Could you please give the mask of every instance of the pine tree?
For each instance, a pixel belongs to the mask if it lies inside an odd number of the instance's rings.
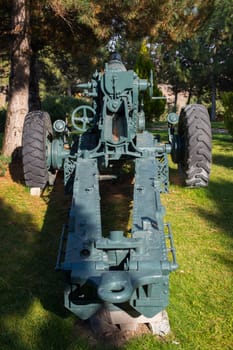
[[[30,46],[29,10],[29,0],[14,0],[12,3],[12,30],[11,65],[11,69],[9,89],[9,101],[8,105],[6,125],[3,143],[3,154],[9,156],[16,156],[21,145],[22,131],[25,116],[28,110],[29,88],[30,60],[31,53]]]

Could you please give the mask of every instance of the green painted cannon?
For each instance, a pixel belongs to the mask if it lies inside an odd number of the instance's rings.
[[[92,106],[88,105],[78,106],[71,115],[72,129],[62,120],[55,121],[52,128],[49,116],[46,112],[38,111],[31,112],[26,116],[23,134],[23,163],[26,186],[44,188],[54,177],[55,171],[63,169],[66,190],[72,192],[72,200],[68,224],[63,226],[56,268],[65,272],[67,284],[65,290],[65,306],[82,319],[88,319],[104,305],[108,305],[109,309],[123,310],[128,314],[134,317],[141,315],[152,317],[168,306],[169,286],[169,273],[178,268],[170,224],[164,222],[165,211],[160,200],[160,192],[168,192],[169,175],[168,154],[171,154],[172,160],[179,165],[186,183],[190,187],[207,186],[209,177],[211,160],[211,134],[209,117],[205,108],[200,105],[190,105],[182,110],[180,117],[173,113],[168,115],[168,143],[161,143],[159,137],[154,137],[152,133],[145,131],[145,116],[140,96],[147,89],[153,91],[152,80],[142,79],[132,70],[126,70],[119,56],[115,54],[105,66],[104,71],[94,73],[91,81],[85,84],[79,84],[85,95],[92,99]],[[99,179],[110,165],[121,160],[135,162],[135,179],[134,183],[132,225],[130,235],[114,227],[105,238],[102,233],[100,206]]]

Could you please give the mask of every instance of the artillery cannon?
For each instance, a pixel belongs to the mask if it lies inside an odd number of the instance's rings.
[[[64,170],[65,188],[73,193],[68,225],[63,226],[56,268],[65,272],[67,277],[67,285],[65,291],[65,307],[82,319],[88,319],[104,305],[113,310],[123,310],[133,317],[140,315],[152,317],[167,307],[169,291],[169,274],[178,268],[170,224],[164,222],[164,208],[161,204],[160,193],[168,191],[168,154],[172,155],[172,159],[182,169],[186,184],[192,187],[207,186],[209,177],[211,160],[211,134],[209,117],[205,108],[200,105],[189,105],[184,109],[179,117],[173,113],[168,115],[168,143],[161,143],[158,137],[154,137],[152,133],[145,131],[145,116],[139,96],[148,88],[152,92],[152,80],[140,79],[133,70],[127,70],[117,54],[105,66],[104,72],[95,72],[90,83],[79,84],[79,88],[84,90],[85,95],[92,98],[92,106],[86,105],[77,107],[73,112],[71,117],[73,129],[78,130],[78,136],[71,138],[69,128],[63,120],[54,121],[53,128],[47,112],[37,111],[31,112],[26,116],[23,133],[23,163],[26,186],[44,188],[56,170]],[[113,228],[107,237],[103,237],[101,224],[99,182],[99,178],[111,164],[123,159],[135,162],[135,179],[134,183],[132,225],[130,235]],[[178,124],[178,133],[176,134],[175,124]]]

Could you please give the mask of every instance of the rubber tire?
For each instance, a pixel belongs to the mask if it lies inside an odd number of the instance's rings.
[[[22,145],[23,166],[24,176],[25,182],[28,187],[35,187],[43,189],[49,181],[50,175],[49,167],[47,164],[47,159],[48,147],[52,141],[52,134],[53,134],[51,121],[48,113],[41,111],[32,111],[27,114],[25,118],[23,130]]]
[[[208,186],[210,174],[212,158],[212,137],[210,120],[208,112],[206,108],[199,104],[193,104],[185,107],[182,111],[179,119],[178,130],[178,134],[180,138],[182,146],[182,152],[181,159],[179,163],[179,167],[181,170],[184,177],[185,185],[189,187],[204,187]]]

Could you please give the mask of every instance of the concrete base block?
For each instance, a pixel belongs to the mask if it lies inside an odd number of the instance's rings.
[[[32,187],[31,189],[30,187],[30,194],[33,196],[38,196],[38,198],[41,194],[41,189],[36,187]]]
[[[170,333],[170,325],[168,316],[167,312],[164,310],[151,318],[141,315],[135,318],[130,316],[126,312],[122,311],[110,311],[110,316],[112,324],[119,325],[122,331],[136,331],[139,324],[147,324],[153,334],[161,336],[164,336]]]
[[[112,334],[117,332],[118,334],[119,329],[123,332],[128,331],[136,333],[137,329],[140,324],[146,324],[150,330],[152,334],[162,336],[168,335],[170,332],[170,325],[168,315],[165,309],[153,317],[149,318],[142,315],[137,317],[133,317],[124,311],[119,309],[113,310],[105,306],[103,306],[98,312],[89,319],[90,324],[91,328],[95,334],[100,335]]]

